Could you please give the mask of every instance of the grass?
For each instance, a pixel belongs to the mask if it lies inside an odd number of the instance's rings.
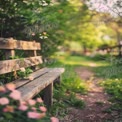
[[[121,105],[122,98],[122,77],[121,73],[122,69],[121,64],[118,64],[119,61],[120,63],[122,62],[115,58],[111,60],[112,57],[106,56],[102,56],[98,55],[94,57],[83,56],[79,56],[64,54],[57,54],[52,57],[53,60],[49,63],[48,64],[49,67],[63,67],[65,68],[65,72],[62,76],[62,81],[61,86],[56,86],[56,88],[54,90],[54,99],[55,101],[53,106],[51,110],[49,111],[54,115],[56,115],[62,117],[68,113],[68,111],[66,108],[70,107],[83,108],[84,108],[85,104],[82,100],[77,99],[75,96],[76,93],[85,94],[87,93],[87,87],[86,83],[82,80],[77,75],[74,71],[74,68],[82,66],[89,67],[93,66],[90,64],[95,64],[95,67],[92,67],[93,72],[95,73],[97,77],[101,77],[103,80],[101,83],[101,85],[105,88],[106,92],[112,96],[111,102],[113,103],[113,106],[112,106],[110,111],[114,110],[122,112],[122,103]]]
[[[49,67],[63,67],[65,68],[65,72],[62,76],[62,81],[60,86],[56,86],[56,88],[54,90],[54,104],[51,109],[50,112],[52,115],[57,116],[60,118],[64,116],[68,113],[68,109],[69,107],[73,107],[77,108],[82,109],[86,106],[85,105],[84,101],[78,99],[75,95],[77,93],[83,94],[87,94],[88,87],[86,83],[75,73],[75,68],[83,66],[88,67],[92,64],[95,64],[97,66],[105,66],[108,64],[102,61],[104,60],[100,61],[96,61],[96,59],[91,57],[85,56],[80,56],[57,53],[57,54],[52,57],[52,60],[51,60],[45,64]]]
[[[106,62],[110,62],[107,65],[95,67],[93,70],[95,72],[96,76],[102,78],[103,80],[100,84],[101,86],[105,88],[105,90],[111,97],[110,102],[111,100],[112,105],[110,109],[108,110],[109,112],[116,111],[121,115],[122,115],[122,65],[121,61],[122,63],[122,58],[110,57],[108,57],[106,61]]]
[[[75,95],[76,93],[85,94],[87,93],[87,87],[84,81],[80,79],[80,77],[76,74],[75,69],[77,67],[81,66],[81,62],[85,62],[87,59],[82,58],[82,57],[66,55],[61,55],[55,59],[53,58],[51,62],[53,63],[47,63],[48,67],[63,67],[65,68],[65,72],[62,76],[62,81],[60,86],[57,85],[54,90],[54,104],[50,110],[50,112],[53,116],[57,116],[61,119],[62,118],[68,113],[68,109],[69,107],[73,107],[77,108],[82,109],[86,106],[85,105],[84,101],[78,99]],[[85,61],[82,61],[83,60]]]

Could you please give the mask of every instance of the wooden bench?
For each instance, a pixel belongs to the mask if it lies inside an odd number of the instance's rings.
[[[3,38],[0,38],[0,50],[4,51],[6,60],[4,60],[0,61],[0,75],[12,72],[14,73],[24,67],[26,68],[27,67],[36,66],[43,63],[42,58],[41,56],[37,56],[39,50],[41,50],[41,48],[40,43],[38,43],[34,41],[18,41],[11,38],[7,39]],[[36,70],[28,76],[34,79],[18,79],[12,82],[16,84],[16,89],[20,91],[22,95],[22,100],[27,100],[34,97],[36,95],[41,91],[43,90],[44,92],[44,97],[43,99],[46,106],[49,107],[52,105],[53,87],[53,83],[55,82],[60,83],[60,75],[64,72],[64,68],[44,68]],[[25,53],[29,55],[29,57],[21,59],[11,59],[11,57],[15,57],[16,50],[24,50]]]

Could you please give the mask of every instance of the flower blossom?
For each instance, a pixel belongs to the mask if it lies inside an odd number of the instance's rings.
[[[6,84],[6,87],[7,89],[12,91],[15,90],[16,87],[15,84],[11,83],[7,83],[9,84]]]
[[[32,106],[36,104],[36,101],[32,99],[29,99],[28,102],[28,104]]]
[[[23,101],[24,100],[20,100],[20,105],[27,105],[27,102]]]
[[[42,107],[39,107],[42,112],[46,112],[47,110],[44,106],[40,106]]]
[[[51,122],[59,122],[59,119],[55,117],[51,117]]]
[[[5,92],[6,91],[5,87],[1,86],[0,87],[0,92]]]
[[[12,112],[13,114],[14,110],[14,107],[12,106],[8,106],[10,105],[6,106],[7,107],[3,108],[3,112]]]
[[[21,93],[19,91],[15,90],[11,92],[9,96],[10,97],[14,99],[15,100],[20,100],[21,98]]]
[[[41,98],[37,98],[36,101],[40,103],[43,103],[43,100]]]
[[[44,117],[45,115],[45,113],[32,112],[28,112],[27,114],[28,118],[36,119],[40,119]]]
[[[32,110],[35,111],[37,110],[36,107],[31,107]]]
[[[0,105],[5,105],[9,104],[9,102],[8,98],[4,97],[0,98]]]
[[[28,108],[28,106],[24,105],[20,105],[18,109],[22,111],[26,111]]]

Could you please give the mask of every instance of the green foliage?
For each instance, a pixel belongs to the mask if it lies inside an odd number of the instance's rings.
[[[0,13],[1,17],[0,21],[2,25],[0,27],[1,32],[1,36],[6,37],[20,37],[20,36],[24,37],[26,35],[22,35],[22,31],[25,27],[25,26],[33,23],[37,20],[38,16],[37,18],[38,15],[41,11],[45,3],[47,6],[50,2],[50,0],[36,0],[34,1],[30,0],[26,1],[26,0],[25,1],[17,0],[7,0],[5,1],[1,0],[0,3]]]
[[[81,57],[78,58],[78,56],[68,56],[64,54],[60,54],[61,56],[56,59],[52,59],[52,61],[47,62],[48,66],[51,67],[64,67],[65,69],[65,73],[62,75],[61,80],[62,78],[61,83],[60,85],[56,85],[54,89],[54,103],[52,107],[51,106],[50,114],[54,115],[59,116],[60,120],[61,119],[69,113],[68,108],[73,107],[83,109],[85,106],[85,102],[80,99],[78,99],[75,95],[76,93],[85,94],[87,93],[87,88],[85,84],[74,71],[78,64],[79,67],[79,63],[84,59]],[[75,63],[74,65],[74,61],[76,61]],[[56,54],[58,55],[60,53]],[[86,61],[85,58],[84,60]],[[59,60],[60,58],[60,62]]]
[[[57,101],[55,98],[54,101],[53,105],[49,111],[49,112],[51,115],[52,116],[58,116],[59,118],[63,118],[64,116],[68,114],[68,110],[66,108],[68,107],[67,103],[66,105],[64,101]]]
[[[106,60],[110,59],[110,54],[103,55],[99,54],[97,54],[91,58],[95,61],[108,61]]]
[[[1,36],[6,37],[13,37],[18,39],[27,40],[35,40],[41,42],[42,46],[42,50],[41,53],[43,56],[43,58],[48,57],[56,51],[58,50],[58,46],[66,46],[64,42],[67,41],[70,43],[71,41],[75,41],[79,42],[83,49],[87,48],[90,50],[94,49],[99,45],[101,44],[100,37],[101,30],[97,28],[96,30],[96,26],[92,22],[92,15],[87,6],[83,2],[76,0],[72,1],[68,1],[64,0],[63,1],[53,2],[49,0],[36,0],[34,1],[30,0],[26,1],[16,0],[6,0],[6,2],[0,1],[0,14],[1,18],[0,20],[1,24],[0,28]],[[42,38],[42,34],[46,33],[46,38]]]
[[[10,84],[6,85],[6,87],[2,86],[0,86],[3,90],[3,92],[1,89],[0,94],[1,94],[0,101],[0,122],[23,122],[21,121],[30,122],[41,122],[48,121],[46,122],[50,121],[50,117],[46,115],[46,111],[47,109],[45,108],[41,98],[38,98],[34,100],[30,99],[26,101],[22,101],[21,98],[21,93],[18,91],[13,88],[15,88],[14,84]],[[8,90],[10,90],[11,88],[11,91],[8,92]],[[40,108],[41,106],[42,108],[42,109]]]
[[[117,79],[111,80],[113,79],[109,79],[103,82],[102,83],[102,84],[105,88],[107,92],[113,96],[115,100],[118,100],[116,101],[121,102],[122,100],[122,94],[121,96],[122,92],[122,79]]]
[[[108,110],[104,111],[107,112],[111,113],[113,111],[118,111],[118,115],[122,114],[122,103],[121,105],[122,97],[122,81],[121,68],[122,70],[121,62],[121,58],[117,58],[112,56],[113,57],[106,55],[108,56],[105,56],[103,60],[105,60],[102,62],[106,64],[104,66],[100,66],[93,69],[95,71],[96,75],[103,79],[100,83],[101,86],[104,87],[105,91],[110,95],[110,101],[112,104],[112,105]],[[95,61],[99,61],[98,59],[101,58],[97,56],[97,58],[95,56]]]
[[[29,74],[33,72],[34,71],[30,69],[32,68],[27,67],[29,68],[24,69],[24,71],[21,70],[17,72],[17,76],[20,78],[26,78],[30,75]]]
[[[86,93],[86,87],[84,82],[78,77],[76,73],[73,72],[73,69],[75,69],[70,67],[72,66],[69,66],[65,67],[66,69],[65,73],[63,77],[63,81],[65,81],[61,84],[68,90],[66,91],[70,91],[83,94]]]
[[[6,74],[0,75],[0,84],[3,84],[13,81],[15,78],[13,74],[14,73],[10,73]]]
[[[104,80],[109,79],[114,79],[118,78],[121,79],[122,77],[121,73],[122,71],[121,59],[122,60],[121,58],[116,58],[118,57],[110,56],[109,54],[107,55],[97,55],[94,57],[93,58],[94,61],[100,61],[101,60],[102,61],[104,65],[102,66],[97,67],[93,69],[96,73],[97,76],[106,79]]]
[[[117,111],[119,116],[121,116],[122,114],[122,79],[109,79],[107,80],[102,82],[102,85],[105,89],[107,93],[111,95],[110,103],[111,102],[112,102],[112,106],[105,112],[110,112],[111,113],[113,111]]]
[[[71,106],[74,107],[82,109],[85,107],[85,103],[81,100],[75,97],[77,96],[73,93],[72,93],[68,96],[67,97],[65,101],[67,103]]]

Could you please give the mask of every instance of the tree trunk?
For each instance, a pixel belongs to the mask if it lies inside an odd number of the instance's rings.
[[[121,57],[122,56],[121,47],[121,39],[120,34],[121,33],[117,32],[117,36],[118,48],[118,56]]]
[[[86,45],[83,45],[83,53],[85,56],[87,52],[87,48]]]

